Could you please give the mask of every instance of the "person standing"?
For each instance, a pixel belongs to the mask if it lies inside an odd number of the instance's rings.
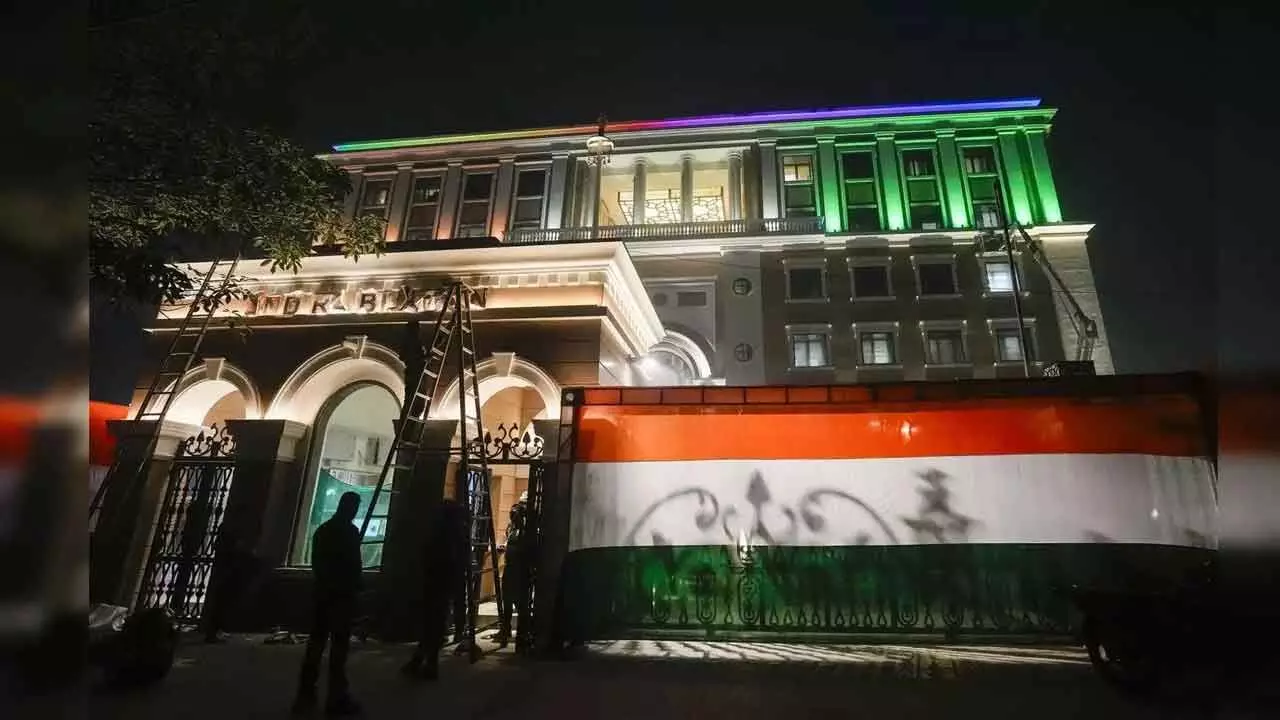
[[[295,713],[307,713],[315,709],[320,663],[326,644],[331,642],[327,691],[326,713],[330,715],[351,715],[359,713],[359,706],[350,695],[346,673],[346,663],[358,595],[361,585],[361,535],[354,522],[360,503],[359,494],[350,491],[342,494],[335,514],[318,527],[312,538],[312,561],[314,581],[314,605],[312,625],[301,670],[298,691],[294,706]]]
[[[464,509],[455,500],[445,499],[441,503],[424,551],[424,592],[423,615],[420,639],[411,658],[401,669],[406,676],[435,680],[438,676],[439,654],[444,642],[450,603],[463,595],[462,591],[467,555],[466,520]]]
[[[206,604],[203,618],[206,643],[219,643],[225,640],[223,633],[228,616],[244,595],[254,578],[257,566],[257,557],[248,547],[240,533],[225,520],[218,532],[215,548],[214,564],[210,579]]]
[[[505,546],[505,560],[502,575],[502,606],[500,612],[500,629],[496,639],[500,646],[504,647],[511,641],[513,611],[523,609],[526,571],[527,565],[525,556],[527,505],[528,494],[525,490],[510,510]]]

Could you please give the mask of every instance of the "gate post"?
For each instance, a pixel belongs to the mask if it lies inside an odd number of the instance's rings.
[[[534,420],[535,433],[546,439],[541,460],[542,470],[541,506],[539,510],[539,528],[540,544],[536,561],[534,581],[534,652],[541,654],[558,648],[557,625],[560,619],[562,572],[569,539],[569,489],[572,483],[571,455],[563,452],[561,445],[566,439],[560,436],[565,432],[573,432],[572,428],[563,428],[560,420]]]
[[[429,420],[424,423],[421,449],[407,451],[423,453],[416,465],[413,478],[398,471],[393,479],[380,574],[374,595],[375,615],[378,619],[378,633],[384,640],[411,640],[422,618],[424,578],[424,545],[431,529],[428,525],[436,521],[436,509],[442,497],[450,458],[450,447],[458,425],[458,420]]]

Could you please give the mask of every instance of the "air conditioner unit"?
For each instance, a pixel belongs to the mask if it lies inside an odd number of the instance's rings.
[[[1092,361],[1058,361],[1045,366],[1042,374],[1045,377],[1062,377],[1085,376],[1092,376],[1096,375],[1094,364]]]

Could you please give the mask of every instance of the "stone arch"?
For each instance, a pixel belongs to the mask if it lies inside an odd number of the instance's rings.
[[[668,328],[663,338],[649,351],[660,350],[671,351],[689,361],[700,379],[711,377],[712,372],[709,354],[705,348],[688,334],[673,328]]]
[[[165,417],[165,421],[200,427],[205,418],[214,407],[234,393],[239,393],[244,403],[244,418],[253,420],[261,417],[260,397],[254,382],[243,370],[221,358],[207,358],[201,364],[190,369],[183,377],[171,386],[175,391],[174,399]]]
[[[493,353],[491,358],[476,364],[476,371],[481,405],[496,393],[508,388],[525,387],[535,390],[542,399],[544,407],[537,417],[543,419],[559,417],[560,387],[546,372],[536,365],[509,352]],[[456,378],[434,404],[430,416],[437,419],[458,419],[459,382]]]
[[[400,404],[404,399],[404,364],[392,349],[369,340],[366,336],[350,336],[341,343],[322,350],[301,364],[280,387],[265,415],[269,419],[285,419],[311,425],[330,398],[356,383],[369,382],[381,385],[390,390]]]

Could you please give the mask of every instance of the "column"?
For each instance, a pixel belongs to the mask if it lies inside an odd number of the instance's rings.
[[[728,158],[728,220],[738,220],[743,218],[742,206],[743,202],[742,195],[743,191],[742,184],[742,150],[730,150]]]
[[[535,433],[544,439],[541,505],[538,518],[541,536],[541,545],[538,549],[534,579],[534,615],[533,619],[535,650],[542,652],[552,650],[556,639],[557,621],[563,618],[562,596],[562,575],[568,550],[571,477],[564,477],[572,466],[570,462],[559,462],[560,424],[558,420],[533,420]]]
[[[600,217],[600,199],[599,194],[601,179],[602,167],[596,163],[587,163],[588,170],[583,195],[586,199],[584,223],[593,229],[598,227]]]
[[[685,154],[681,158],[681,221],[687,223],[693,221],[693,188],[694,160],[692,155]]]
[[[1062,215],[1045,142],[1047,127],[1027,129],[1026,136],[1036,190],[1043,222],[1048,223],[1062,223]]]
[[[1011,205],[1012,219],[1024,226],[1033,224],[1030,202],[1027,186],[1027,178],[1023,169],[1022,154],[1018,146],[1017,130],[1012,129],[998,129],[998,135],[1001,161],[1003,166],[1004,183]]]
[[[496,178],[495,195],[488,233],[489,236],[504,240],[506,236],[515,180],[515,160],[513,156],[499,158],[499,167]]]
[[[460,162],[450,162],[445,175],[441,196],[440,212],[435,235],[436,240],[447,240],[452,238],[455,230],[455,220],[461,193],[461,181],[462,171]]]
[[[840,178],[836,162],[833,136],[817,137],[818,149],[818,177],[821,208],[825,232],[830,233],[838,233],[843,231],[844,214],[840,205],[840,197],[839,186]]]
[[[636,226],[645,224],[647,185],[647,160],[642,157],[636,159],[633,174],[633,208],[631,224]]]
[[[759,146],[760,168],[760,188],[762,217],[767,220],[779,218],[779,177],[777,161],[776,145],[774,141],[760,141]]]
[[[960,169],[958,149],[956,143],[954,130],[938,130],[936,134],[938,141],[937,153],[943,178],[946,205],[950,228],[963,228],[971,226],[964,190],[964,179]]]
[[[876,133],[877,153],[884,203],[884,211],[888,230],[899,231],[906,228],[906,223],[904,209],[902,181],[900,177],[896,147],[891,133]]]
[[[385,239],[388,243],[398,241],[406,215],[407,207],[413,180],[412,171],[412,163],[399,163],[397,167],[397,173],[393,182],[392,195],[389,206]]]
[[[557,229],[561,227],[566,203],[565,191],[569,169],[568,157],[567,153],[553,154],[549,179],[546,225],[547,229]]]
[[[362,191],[362,184],[364,167],[347,168],[348,177],[350,184],[350,190],[345,199],[344,204],[344,218],[350,220],[354,218],[359,208],[359,198]]]

